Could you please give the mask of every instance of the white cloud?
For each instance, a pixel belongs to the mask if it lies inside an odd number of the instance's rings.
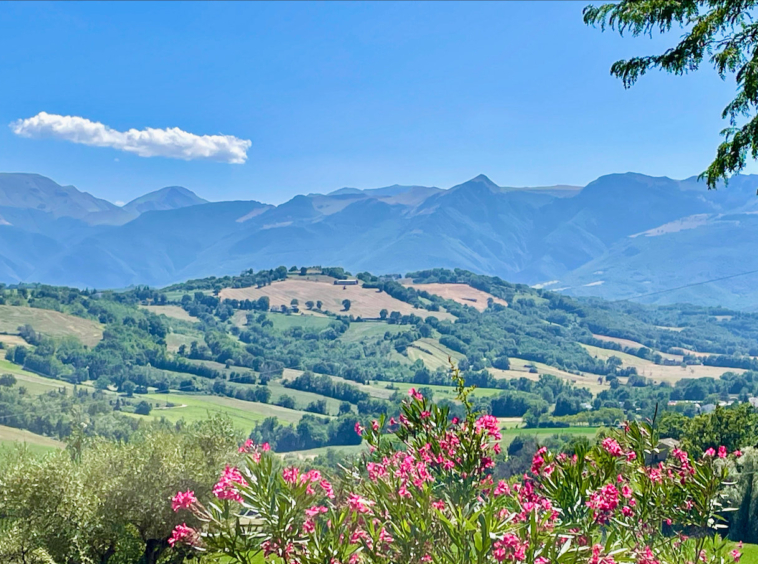
[[[158,129],[146,128],[142,130],[132,129],[122,132],[111,128],[101,123],[75,116],[64,116],[40,112],[36,116],[11,122],[10,127],[15,134],[31,138],[54,138],[91,146],[108,147],[146,157],[158,156],[188,160],[198,159],[240,164],[245,162],[251,141],[228,135],[196,135],[177,128]]]

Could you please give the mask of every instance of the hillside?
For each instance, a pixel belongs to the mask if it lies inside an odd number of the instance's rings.
[[[567,426],[585,434],[622,418],[649,417],[658,405],[681,402],[676,409],[691,415],[705,405],[758,395],[758,314],[692,306],[647,306],[595,299],[576,300],[556,293],[459,270],[435,269],[410,273],[406,281],[362,272],[346,290],[333,281],[347,278],[343,268],[280,268],[238,275],[195,279],[158,290],[142,287],[124,292],[101,292],[46,286],[0,289],[1,343],[5,360],[0,360],[0,405],[4,425],[58,440],[67,439],[72,408],[88,414],[91,432],[124,440],[148,420],[197,421],[214,414],[226,414],[235,426],[284,452],[357,444],[352,429],[356,421],[395,411],[412,386],[448,402],[455,398],[448,373],[450,359],[459,367],[469,383],[478,386],[473,394],[477,406],[503,419],[503,424],[541,429]],[[352,300],[347,311],[340,299]]]
[[[595,295],[613,299],[644,295],[648,303],[688,302],[741,309],[758,307],[758,292],[754,277],[730,277],[758,269],[753,248],[755,244],[758,176],[737,176],[727,187],[711,192],[694,179],[676,180],[631,173],[605,175],[584,187],[558,186],[527,188],[501,187],[483,174],[450,188],[399,185],[367,190],[345,188],[326,194],[301,195],[277,206],[250,201],[208,203],[182,187],[169,187],[140,197],[121,208],[36,175],[0,175],[0,241],[0,280],[39,282],[85,287],[116,288],[142,284],[160,286],[187,279],[236,273],[249,268],[270,268],[280,264],[342,264],[352,272],[402,273],[425,268],[460,268],[581,296]],[[690,284],[681,293],[667,290]],[[40,208],[41,197],[54,203]],[[57,200],[47,194],[70,194]],[[717,242],[730,240],[728,250]],[[691,285],[722,278],[715,283]]]

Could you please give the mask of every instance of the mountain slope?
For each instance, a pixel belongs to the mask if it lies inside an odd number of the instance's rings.
[[[447,190],[421,186],[393,186],[371,190],[344,189],[328,194],[300,195],[276,207],[250,201],[207,203],[185,188],[169,187],[143,196],[120,208],[70,187],[64,188],[38,175],[0,175],[0,282],[32,281],[100,288],[145,284],[160,286],[184,279],[227,274],[282,265],[340,264],[355,272],[399,273],[433,267],[463,268],[528,284],[544,283],[579,296],[598,295],[613,299],[655,293],[640,299],[665,303],[676,299],[741,308],[758,307],[758,281],[736,278],[665,293],[659,291],[758,268],[758,201],[756,176],[736,176],[727,188],[709,192],[696,178],[677,180],[628,173],[603,176],[581,189],[569,186],[529,188],[500,187],[483,174]],[[53,194],[44,208],[38,207],[47,194]]]
[[[118,218],[127,217],[125,213],[112,203],[95,197],[88,193],[80,191],[73,186],[61,186],[48,178],[36,174],[18,173],[0,173],[0,206],[25,209],[31,209],[49,213],[54,217],[69,217],[82,220],[93,224],[109,222],[101,219],[108,217]]]

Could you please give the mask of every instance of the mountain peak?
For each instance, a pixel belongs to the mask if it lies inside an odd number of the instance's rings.
[[[0,206],[24,209],[32,209],[50,214],[55,217],[69,217],[87,221],[88,217],[99,214],[118,213],[118,208],[108,201],[97,198],[86,192],[82,192],[73,186],[61,186],[49,178],[33,173],[0,173]]]
[[[479,175],[459,185],[454,186],[451,190],[456,190],[478,188],[485,188],[491,191],[499,191],[502,189],[484,174],[479,174]]]
[[[207,203],[207,200],[202,199],[189,189],[179,186],[169,186],[149,193],[135,199],[125,205],[123,209],[140,214],[149,211],[158,211],[176,209],[200,204]]]

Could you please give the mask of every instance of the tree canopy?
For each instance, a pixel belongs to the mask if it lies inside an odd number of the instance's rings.
[[[724,139],[719,146],[714,160],[701,175],[706,181],[709,188],[715,188],[719,180],[727,181],[730,176],[744,169],[747,158],[758,159],[758,50],[758,22],[753,19],[757,0],[623,0],[619,2],[587,6],[584,10],[584,22],[589,25],[597,25],[603,30],[608,28],[635,36],[669,32],[675,27],[680,27],[684,32],[678,44],[660,54],[634,57],[617,61],[611,66],[611,74],[621,79],[626,89],[630,87],[650,69],[660,69],[678,75],[697,70],[704,61],[709,62],[723,79],[733,76],[737,85],[736,97],[723,109],[722,117],[730,122],[722,132]]]

